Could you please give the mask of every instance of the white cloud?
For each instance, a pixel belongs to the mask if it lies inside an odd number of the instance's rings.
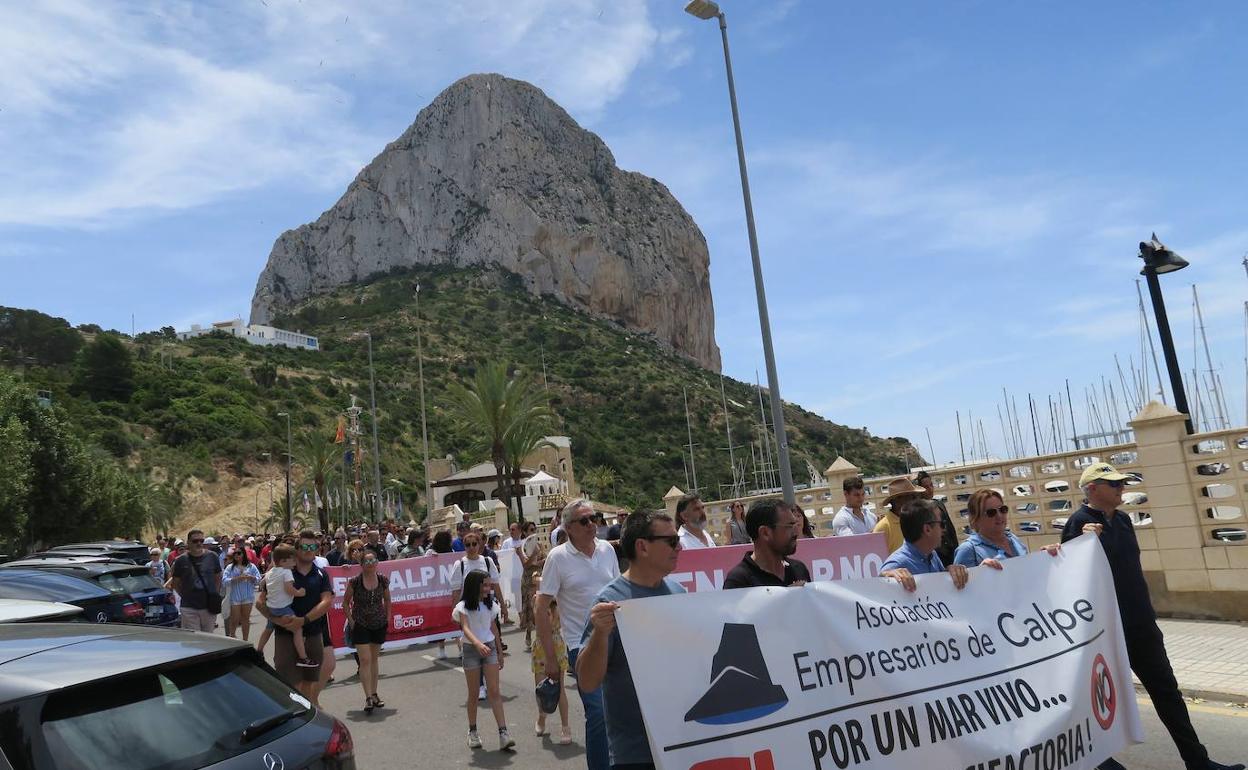
[[[11,162],[0,180],[0,224],[88,227],[110,225],[119,218],[190,207],[277,182],[331,189],[344,185],[392,136],[379,136],[358,111],[360,102],[393,92],[397,101],[425,92],[428,97],[470,71],[497,71],[534,82],[581,119],[591,121],[626,88],[632,75],[660,43],[644,4],[583,0],[484,0],[470,4],[308,3],[280,0],[242,5],[175,2],[135,10],[75,0],[56,0],[9,9],[0,37],[0,104],[7,123],[0,151]],[[675,51],[679,36],[664,43]]]

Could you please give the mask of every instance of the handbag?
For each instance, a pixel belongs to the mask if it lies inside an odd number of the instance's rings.
[[[222,596],[211,589],[202,577],[194,558],[187,554],[188,561],[204,589],[206,594],[206,608],[211,614],[215,615],[220,613],[222,608]]]

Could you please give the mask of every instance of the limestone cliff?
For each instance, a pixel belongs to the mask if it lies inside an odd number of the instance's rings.
[[[532,292],[554,295],[573,307],[613,319],[630,329],[645,333],[712,370],[719,370],[720,354],[715,340],[707,245],[696,223],[658,180],[618,169],[610,151],[598,136],[580,127],[563,109],[530,84],[493,74],[468,76],[451,85],[420,112],[412,126],[359,173],[340,200],[314,222],[281,234],[257,283],[251,311],[253,322],[261,323],[305,298],[398,267],[418,265],[496,265],[521,275]]]

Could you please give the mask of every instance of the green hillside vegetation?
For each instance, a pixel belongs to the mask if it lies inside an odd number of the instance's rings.
[[[277,413],[290,412],[294,435],[333,437],[337,417],[356,394],[362,407],[368,404],[367,341],[357,334],[368,330],[373,339],[383,479],[402,479],[406,506],[415,511],[423,486],[413,284],[419,279],[431,457],[454,455],[461,466],[490,459],[468,449],[475,444],[452,414],[450,388],[466,381],[486,362],[504,362],[546,391],[561,432],[571,437],[578,471],[613,469],[616,478],[605,496],[610,503],[657,506],[670,485],[686,486],[682,446],[688,443],[681,387],[687,385],[699,482],[708,498],[718,497],[719,484],[730,481],[719,376],[662,349],[653,339],[569,309],[554,299],[533,297],[513,275],[475,270],[425,269],[391,274],[311,300],[273,325],[320,336],[321,352],[258,346],[217,334],[179,343],[169,327],[131,339],[91,327],[73,331],[65,321],[34,312],[0,308],[0,365],[13,371],[26,390],[50,392],[54,411],[83,443],[103,449],[117,464],[147,482],[163,482],[175,490],[190,476],[211,480],[222,470],[244,476],[267,451],[278,463],[285,449],[285,421]],[[904,472],[904,451],[919,454],[902,438],[885,439],[832,423],[793,404],[785,404],[795,481],[807,480],[806,459],[821,471],[838,450],[869,473]],[[754,386],[725,378],[734,443],[757,441],[758,397]]]

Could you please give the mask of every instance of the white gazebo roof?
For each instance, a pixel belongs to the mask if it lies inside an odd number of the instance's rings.
[[[539,472],[526,480],[525,479],[525,484],[559,483],[560,480],[544,471],[539,471]]]

